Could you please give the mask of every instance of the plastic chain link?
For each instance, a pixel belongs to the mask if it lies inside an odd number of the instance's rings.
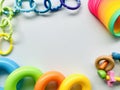
[[[10,54],[13,48],[13,39],[12,41],[13,28],[11,22],[12,19],[14,14],[13,10],[9,7],[3,7],[3,4],[4,0],[1,0],[0,3],[0,14],[1,18],[4,14],[6,15],[6,17],[3,17],[0,23],[0,27],[2,31],[2,33],[0,33],[0,37],[2,38],[3,36],[3,40],[4,39],[9,42],[10,42],[10,45],[8,50],[6,51],[4,51],[0,50],[0,54],[2,55],[6,55]],[[7,16],[6,14],[4,12],[8,12]]]

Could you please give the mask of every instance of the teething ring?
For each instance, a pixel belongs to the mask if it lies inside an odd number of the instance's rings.
[[[109,63],[105,65],[108,65],[105,67],[104,68],[105,71],[109,71],[112,70],[115,65],[114,61],[111,56],[101,56],[97,58],[95,62],[95,65],[97,69],[102,69],[100,67],[100,63],[102,60],[106,60],[103,62]]]
[[[115,82],[120,82],[120,77],[116,76],[115,75],[114,71],[112,71],[113,68],[115,64],[115,62],[113,62],[118,60],[119,62],[120,58],[120,53],[114,52],[112,52],[111,56],[102,56],[98,57],[95,63],[96,65],[96,67],[98,67],[98,71],[97,72],[100,78],[105,80],[106,81],[108,86],[111,87],[113,86]],[[100,60],[105,60],[99,65],[96,64],[98,64],[102,61]]]
[[[8,50],[4,52],[1,50],[0,49],[0,54],[3,55],[8,55],[10,52],[11,54],[11,52],[13,48],[13,39],[11,38],[8,40],[7,40],[10,44],[9,49]],[[4,33],[0,33],[0,37],[4,37],[8,38],[9,36],[9,34]]]
[[[9,73],[9,74],[13,72],[15,69],[19,68],[19,65],[17,64],[13,61],[7,58],[0,58],[0,68]],[[0,90],[4,90],[4,88],[2,87],[0,87]],[[18,86],[17,88],[19,88]]]
[[[62,81],[63,81],[65,77],[60,73],[56,71],[51,71],[49,72],[48,72],[42,75],[36,83],[34,90],[45,90],[45,88],[50,81],[56,81],[59,87]]]
[[[23,66],[25,67],[21,67],[12,72],[8,77],[5,84],[5,89],[3,90],[17,90],[16,87],[17,83],[23,78],[27,76],[28,76],[32,77],[36,82],[38,79],[42,74],[42,72],[38,69],[37,68],[28,66]]]
[[[60,86],[59,90],[70,90],[73,86],[75,84],[79,84],[81,86],[81,90],[92,90],[90,81],[89,80],[87,77],[81,74],[73,74],[64,79]]]

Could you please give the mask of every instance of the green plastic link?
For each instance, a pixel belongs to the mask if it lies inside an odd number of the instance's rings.
[[[2,7],[4,0],[0,0],[0,15],[2,15],[3,14]]]
[[[4,7],[3,9],[3,13],[5,11],[9,11],[8,17],[11,21],[12,17],[13,19],[14,13],[13,11],[12,8],[8,7]]]
[[[12,9],[12,8],[5,6],[7,7],[2,7],[3,5],[4,0],[0,0],[0,16],[2,16],[6,10],[8,12],[10,13],[7,15],[7,17],[2,18],[0,25],[1,30],[2,28],[2,33],[6,33],[10,36],[7,38],[5,37],[6,40],[8,40],[12,37],[13,31],[13,29],[11,21],[14,15],[14,13]],[[5,27],[8,27],[9,31],[5,29],[7,28]]]
[[[3,18],[1,21],[0,27],[1,27],[3,33],[6,33],[9,34],[9,37],[4,39],[9,40],[12,36],[13,32],[13,28],[11,22],[8,18]],[[7,33],[6,30],[6,26],[7,28],[8,26],[9,32]],[[7,22],[7,26],[6,25]]]

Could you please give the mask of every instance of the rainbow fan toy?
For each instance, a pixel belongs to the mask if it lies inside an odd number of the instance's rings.
[[[90,11],[98,20],[102,22],[102,23],[110,32],[113,36],[120,37],[120,0],[89,0],[88,5]]]

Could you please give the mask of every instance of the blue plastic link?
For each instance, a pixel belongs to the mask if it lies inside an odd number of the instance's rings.
[[[52,12],[54,12],[60,10],[62,7],[62,5],[60,1],[60,5],[52,8],[52,4],[50,10]],[[48,8],[47,1],[48,0],[44,0],[44,4],[46,8]],[[65,0],[62,1],[64,2]]]
[[[61,4],[68,9],[73,10],[74,10],[78,9],[81,5],[81,1],[80,0],[76,0],[77,4],[77,6],[73,7],[66,5],[64,0],[60,0]]]
[[[114,52],[112,54],[113,59],[116,60],[120,60],[120,53]]]
[[[31,0],[15,0],[15,4],[14,8],[15,6],[15,11],[18,12],[30,12],[35,10],[36,6],[37,6],[35,2],[31,2]],[[22,9],[22,5],[23,1],[29,1],[30,8],[28,9]]]
[[[34,11],[36,13],[44,13],[48,12],[51,8],[51,4],[50,0],[45,0],[44,2],[48,3],[48,7],[46,7],[46,10],[41,11],[36,9],[36,7]],[[32,3],[36,3],[35,2],[34,0],[30,0],[30,6],[33,7]]]

